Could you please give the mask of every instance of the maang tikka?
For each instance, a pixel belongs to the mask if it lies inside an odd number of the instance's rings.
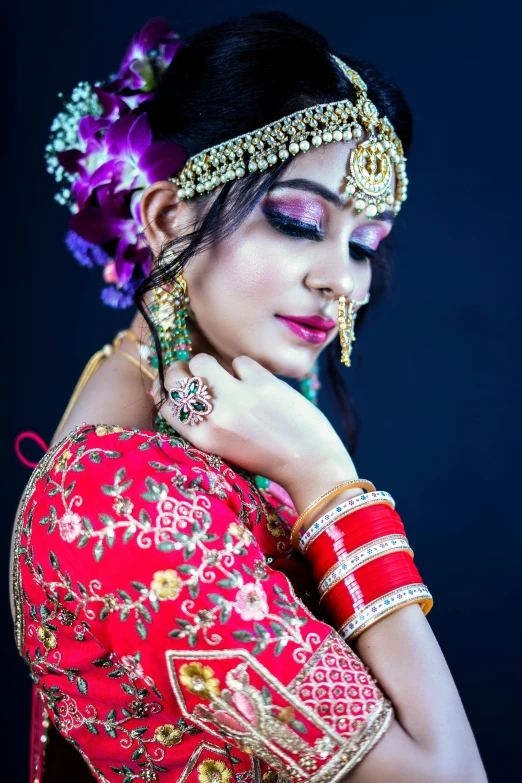
[[[339,333],[341,345],[341,361],[346,367],[351,367],[351,356],[353,345],[356,339],[354,331],[355,321],[357,315],[356,306],[362,306],[368,304],[370,300],[369,292],[363,301],[347,300],[345,296],[340,297],[338,303],[339,325]]]

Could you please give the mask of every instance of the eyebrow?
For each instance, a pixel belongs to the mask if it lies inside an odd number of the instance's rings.
[[[342,208],[346,205],[337,194],[325,186],[315,181],[303,178],[297,178],[289,180],[283,180],[276,183],[270,190],[286,188],[292,189],[303,190],[313,193],[321,197],[338,208]],[[395,220],[395,216],[392,210],[387,209],[382,212],[375,215],[371,220],[386,221],[393,224]]]

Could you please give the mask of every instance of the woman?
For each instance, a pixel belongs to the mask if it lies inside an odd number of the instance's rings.
[[[139,305],[132,326],[88,366],[47,454],[33,473],[22,502],[14,536],[13,585],[16,638],[37,688],[36,731],[51,722],[100,781],[165,780],[223,783],[230,781],[312,780],[478,782],[486,777],[455,686],[424,616],[431,606],[391,496],[359,477],[350,455],[315,403],[318,355],[340,337],[342,362],[349,366],[355,316],[369,298],[393,222],[408,192],[404,157],[411,135],[410,116],[401,94],[370,66],[334,54],[318,34],[281,14],[263,14],[207,29],[184,47],[163,20],[151,20],[133,41],[116,78],[101,87],[81,85],[54,124],[47,165],[64,184],[58,199],[72,207],[68,244],[81,263],[104,266],[104,301],[114,306]],[[34,775],[60,777],[58,756],[34,745]],[[301,379],[302,395],[275,376]]]

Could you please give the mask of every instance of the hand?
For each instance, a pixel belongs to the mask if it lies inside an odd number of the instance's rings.
[[[351,458],[328,420],[313,404],[250,357],[242,356],[233,360],[232,365],[235,376],[229,373],[211,355],[200,353],[193,357],[189,363],[178,361],[171,365],[165,373],[165,386],[168,391],[178,381],[198,374],[206,384],[212,398],[213,411],[196,425],[182,424],[174,414],[168,401],[161,406],[160,413],[182,436],[204,452],[217,454],[227,461],[244,469],[267,477],[279,483],[287,489],[297,506],[308,502],[340,481],[358,477]],[[158,378],[151,389],[157,406],[161,404],[161,391]]]

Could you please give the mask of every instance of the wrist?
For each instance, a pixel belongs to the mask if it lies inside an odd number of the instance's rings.
[[[312,502],[344,481],[350,481],[358,478],[357,471],[348,453],[344,449],[344,453],[335,458],[330,457],[326,458],[315,457],[313,465],[302,464],[301,469],[288,477],[285,487],[290,495],[298,513],[301,514]],[[343,499],[360,494],[363,490],[356,488],[342,491]],[[322,509],[320,505],[310,517],[305,526],[311,523]],[[330,500],[330,504],[335,503],[335,500]]]

